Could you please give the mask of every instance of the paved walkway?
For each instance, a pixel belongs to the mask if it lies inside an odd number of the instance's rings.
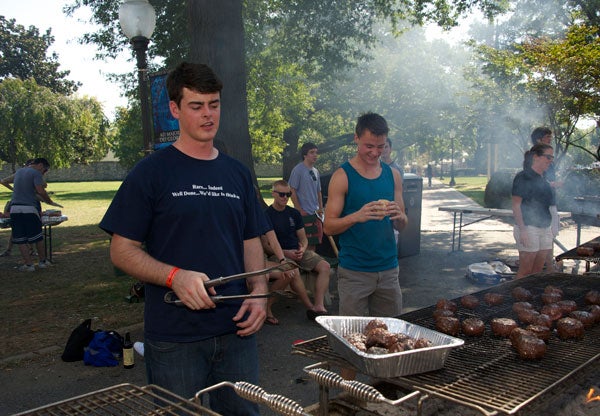
[[[469,226],[463,231],[462,252],[451,252],[452,213],[437,210],[441,206],[466,205],[474,202],[455,190],[434,180],[434,187],[423,189],[423,198],[420,254],[400,259],[400,278],[406,312],[434,304],[439,297],[453,298],[481,290],[487,286],[473,284],[464,277],[469,264],[497,259],[508,260],[516,258],[517,253],[512,235],[512,226],[505,221],[487,220]],[[26,359],[20,361],[10,360],[0,364],[0,385],[4,386],[0,393],[0,414],[10,414],[40,406],[124,382],[145,385],[143,359],[136,355],[137,364],[133,370],[126,370],[121,367],[109,368],[92,368],[84,366],[82,362],[65,363],[60,360],[61,345],[46,350],[26,355]],[[281,324],[277,326],[265,325],[258,335],[261,367],[260,386],[270,393],[282,394],[306,406],[316,402],[318,398],[317,388],[313,382],[306,379],[302,368],[314,362],[304,357],[290,354],[293,341],[312,339],[326,333],[320,326],[307,320],[303,306],[295,299],[280,299],[274,306],[274,312]],[[559,238],[567,248],[575,247],[575,225],[566,221]],[[582,242],[596,237],[600,232],[598,228],[585,227],[582,231]],[[142,339],[142,324],[130,328],[134,342]],[[333,303],[328,308],[333,315],[337,312],[337,299],[334,295]],[[331,280],[331,292],[335,295],[336,280]],[[555,254],[561,253],[559,249],[555,247]],[[266,416],[274,413],[264,410]]]
[[[475,201],[452,188],[444,185],[434,179],[432,188],[423,188],[423,213],[421,223],[421,229],[425,232],[429,232],[452,231],[453,223],[453,215],[451,212],[439,211],[439,207],[444,206],[453,206],[478,205]],[[479,231],[488,230],[502,231],[507,229],[505,222],[495,219],[490,219],[479,223],[471,229]],[[464,219],[465,223],[475,219],[482,218],[480,216],[465,214]]]

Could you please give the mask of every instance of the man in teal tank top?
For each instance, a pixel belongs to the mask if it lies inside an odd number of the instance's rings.
[[[402,309],[402,296],[398,280],[398,268],[397,251],[392,226],[400,231],[407,223],[402,195],[402,181],[399,173],[380,161],[380,157],[385,144],[388,131],[387,123],[382,116],[372,113],[366,113],[358,118],[354,140],[357,146],[357,154],[333,173],[329,186],[328,201],[326,209],[325,232],[330,235],[340,235],[339,265],[340,263],[338,286],[340,297],[340,315],[367,316],[398,316]]]
[[[378,316],[393,317],[402,313],[402,292],[399,284],[397,251],[393,228],[399,231],[405,227],[407,222],[402,194],[402,179],[399,172],[380,160],[389,129],[386,120],[378,114],[366,113],[358,118],[354,139],[357,146],[357,154],[335,171],[330,181],[325,215],[324,232],[329,235],[339,235],[339,265],[338,272],[339,314],[345,316]],[[347,372],[341,376],[352,378],[353,374]]]

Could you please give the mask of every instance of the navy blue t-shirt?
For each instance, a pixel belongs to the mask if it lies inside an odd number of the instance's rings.
[[[266,216],[268,217],[272,225],[280,245],[285,250],[293,250],[298,249],[299,245],[297,230],[304,228],[302,217],[299,211],[287,205],[283,211],[277,210],[270,205],[265,211]]]
[[[150,155],[138,163],[123,182],[100,224],[101,228],[111,234],[115,233],[132,240],[144,243],[149,254],[160,261],[185,269],[205,272],[210,279],[245,272],[243,241],[260,236],[260,211],[249,170],[238,161],[220,153],[215,160],[198,160],[183,154],[172,145]],[[237,312],[241,301],[218,302],[216,309],[196,311],[167,304],[163,299],[168,287],[147,284],[145,291],[145,336],[152,340],[177,342],[196,341],[237,331],[232,318]],[[218,295],[247,294],[246,280],[238,280],[216,287]]]
[[[524,224],[541,228],[545,228],[550,226],[552,218],[549,209],[550,205],[556,205],[554,194],[548,181],[542,176],[531,169],[527,169],[518,173],[513,180],[512,195],[522,197],[521,208]]]

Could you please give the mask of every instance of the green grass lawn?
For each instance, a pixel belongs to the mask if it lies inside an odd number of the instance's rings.
[[[121,182],[79,182],[57,183],[50,182],[47,191],[52,193],[53,200],[63,206],[62,212],[69,220],[52,228],[54,266],[49,268],[26,274],[14,269],[21,261],[18,250],[14,248],[11,257],[0,257],[0,272],[4,279],[3,294],[0,298],[0,308],[3,312],[4,325],[0,326],[0,337],[5,341],[0,348],[0,358],[45,347],[64,344],[72,329],[86,318],[93,318],[93,329],[116,329],[142,321],[143,303],[128,303],[125,299],[134,280],[127,276],[117,276],[109,258],[109,236],[97,226]],[[0,234],[0,249],[5,249],[11,229],[1,229]],[[0,201],[5,202],[12,196],[7,188],[0,191]],[[43,209],[54,208],[43,203]]]
[[[455,177],[455,184],[454,188],[458,191],[470,198],[482,206],[484,206],[484,200],[485,188],[487,184],[488,180],[487,176],[472,176],[470,177]],[[443,177],[445,178],[441,181],[447,185],[449,185],[450,177]]]

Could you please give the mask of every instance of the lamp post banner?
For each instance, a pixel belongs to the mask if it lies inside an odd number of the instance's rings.
[[[169,107],[169,99],[166,87],[166,80],[168,73],[167,71],[162,71],[149,75],[152,109],[152,116],[155,139],[155,149],[163,147],[167,144],[174,142],[179,137],[179,121],[172,116]]]

